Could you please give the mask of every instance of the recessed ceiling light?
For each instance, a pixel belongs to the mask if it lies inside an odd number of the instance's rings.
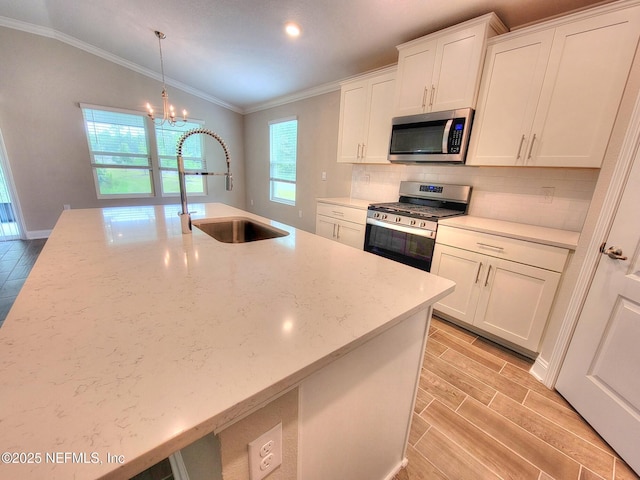
[[[297,37],[300,35],[301,31],[300,27],[295,23],[291,22],[290,22],[285,25],[285,30],[287,34],[291,37]]]

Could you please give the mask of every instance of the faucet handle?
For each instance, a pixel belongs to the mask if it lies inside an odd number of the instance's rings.
[[[226,174],[225,181],[226,190],[228,191],[232,191],[233,185],[233,180],[232,175],[230,172]]]

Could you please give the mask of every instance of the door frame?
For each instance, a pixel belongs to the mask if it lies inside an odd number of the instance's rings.
[[[597,266],[601,257],[600,246],[607,238],[625,188],[627,179],[637,153],[640,148],[640,94],[638,94],[611,179],[592,235],[572,294],[555,344],[546,371],[541,380],[549,389],[554,387],[558,377],[571,340],[579,319],[596,271]]]
[[[1,129],[0,131],[0,165],[3,170],[7,189],[10,197],[13,211],[18,226],[20,239],[26,239],[26,234],[24,220],[22,215],[22,211],[17,194],[14,182],[8,155],[5,145]]]

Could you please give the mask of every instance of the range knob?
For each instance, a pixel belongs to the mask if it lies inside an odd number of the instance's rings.
[[[414,226],[416,224],[416,220],[411,220],[410,223],[411,226]]]
[[[422,228],[424,228],[426,225],[427,224],[423,221],[421,221],[419,226]]]
[[[395,221],[396,223],[400,223],[401,221],[401,217],[397,217],[399,216],[395,217]]]
[[[383,220],[387,219],[387,214],[383,214],[382,217]]]

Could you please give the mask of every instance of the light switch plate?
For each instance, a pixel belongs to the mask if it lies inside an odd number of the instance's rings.
[[[280,423],[248,444],[248,454],[249,460],[250,480],[261,480],[282,464],[282,423]]]

